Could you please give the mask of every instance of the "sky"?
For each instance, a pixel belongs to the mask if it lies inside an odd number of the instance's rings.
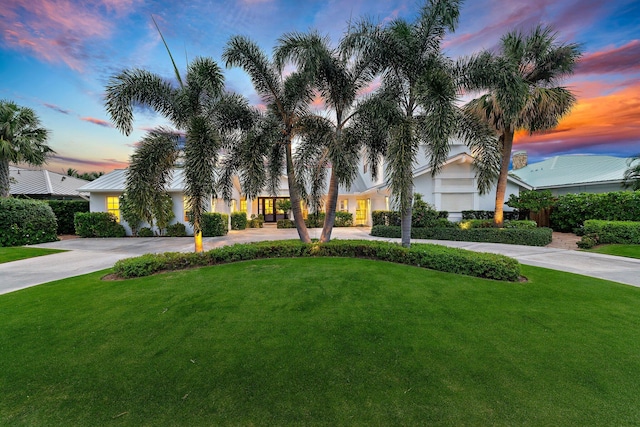
[[[248,36],[270,54],[279,37],[286,32],[316,30],[337,43],[351,21],[366,17],[382,23],[399,17],[413,21],[422,3],[415,0],[191,0],[2,0],[0,11],[0,97],[34,109],[50,133],[49,144],[57,153],[46,166],[50,171],[63,172],[70,168],[83,172],[125,168],[137,142],[153,127],[169,123],[148,109],[135,111],[134,133],[126,137],[112,126],[104,107],[104,91],[110,77],[125,69],[142,68],[171,79],[174,70],[151,17],[156,19],[181,71],[197,56],[211,57],[224,68],[220,55],[230,37],[237,34]],[[557,128],[542,135],[517,134],[514,150],[527,150],[530,163],[561,154],[596,154],[629,157],[640,153],[640,0],[468,0],[462,4],[459,25],[454,33],[447,35],[444,44],[446,55],[455,58],[498,47],[501,35],[514,30],[528,31],[538,24],[552,25],[562,43],[580,43],[583,54],[573,76],[561,83],[576,94],[578,102]],[[245,73],[237,67],[224,70],[227,89],[245,95],[254,106],[261,103]]]

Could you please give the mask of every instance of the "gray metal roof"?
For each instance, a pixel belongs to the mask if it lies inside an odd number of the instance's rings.
[[[31,170],[14,167],[10,167],[10,176],[12,179],[10,185],[10,194],[15,195],[42,195],[74,197],[82,197],[78,189],[88,183],[88,181],[81,179],[45,170]]]
[[[91,192],[121,192],[125,190],[126,184],[126,175],[127,169],[117,169],[109,173],[104,175],[93,181],[88,183],[80,188],[80,191]],[[184,175],[182,169],[174,169],[167,190],[169,192],[179,192],[184,191]]]
[[[587,155],[564,155],[554,157],[525,167],[517,170],[513,170],[509,173],[516,176],[534,188],[539,189],[568,186],[582,184],[610,182],[621,182],[625,171],[628,167],[628,159],[609,156]]]

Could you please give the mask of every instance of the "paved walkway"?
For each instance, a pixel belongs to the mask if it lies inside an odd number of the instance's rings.
[[[69,251],[61,253],[0,264],[0,294],[6,293],[51,281],[88,273],[112,267],[117,260],[147,253],[178,252],[188,252],[193,250],[193,238],[123,238],[101,239],[73,239],[34,245],[38,247],[62,249]],[[640,260],[625,258],[566,249],[559,247],[536,247],[501,244],[419,240],[414,243],[433,243],[480,252],[498,253],[512,257],[525,264],[586,275],[640,287]],[[249,229],[241,231],[231,231],[227,236],[203,239],[205,250],[231,244],[267,240],[298,239],[296,229],[279,230],[274,227],[266,227],[262,229]],[[370,228],[334,228],[332,239],[357,239],[380,240],[398,242],[399,239],[380,238],[369,236]],[[321,229],[310,229],[311,238],[319,238]]]

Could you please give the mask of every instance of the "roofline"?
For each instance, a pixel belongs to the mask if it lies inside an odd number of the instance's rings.
[[[542,186],[536,187],[533,189],[549,189],[569,187],[575,187],[587,185],[596,185],[613,184],[617,183],[622,184],[625,180],[610,180],[606,181],[591,181],[578,183],[574,183],[561,185],[556,185]]]

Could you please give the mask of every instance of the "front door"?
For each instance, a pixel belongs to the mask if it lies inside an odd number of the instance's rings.
[[[368,214],[368,203],[367,199],[358,199],[357,202],[356,215],[356,219],[355,224],[361,226],[366,225]]]
[[[288,200],[289,198],[264,197],[260,197],[258,200],[258,213],[264,215],[264,221],[268,223],[276,222],[281,219],[285,219],[287,217],[287,213],[277,208],[278,201],[283,200]]]

